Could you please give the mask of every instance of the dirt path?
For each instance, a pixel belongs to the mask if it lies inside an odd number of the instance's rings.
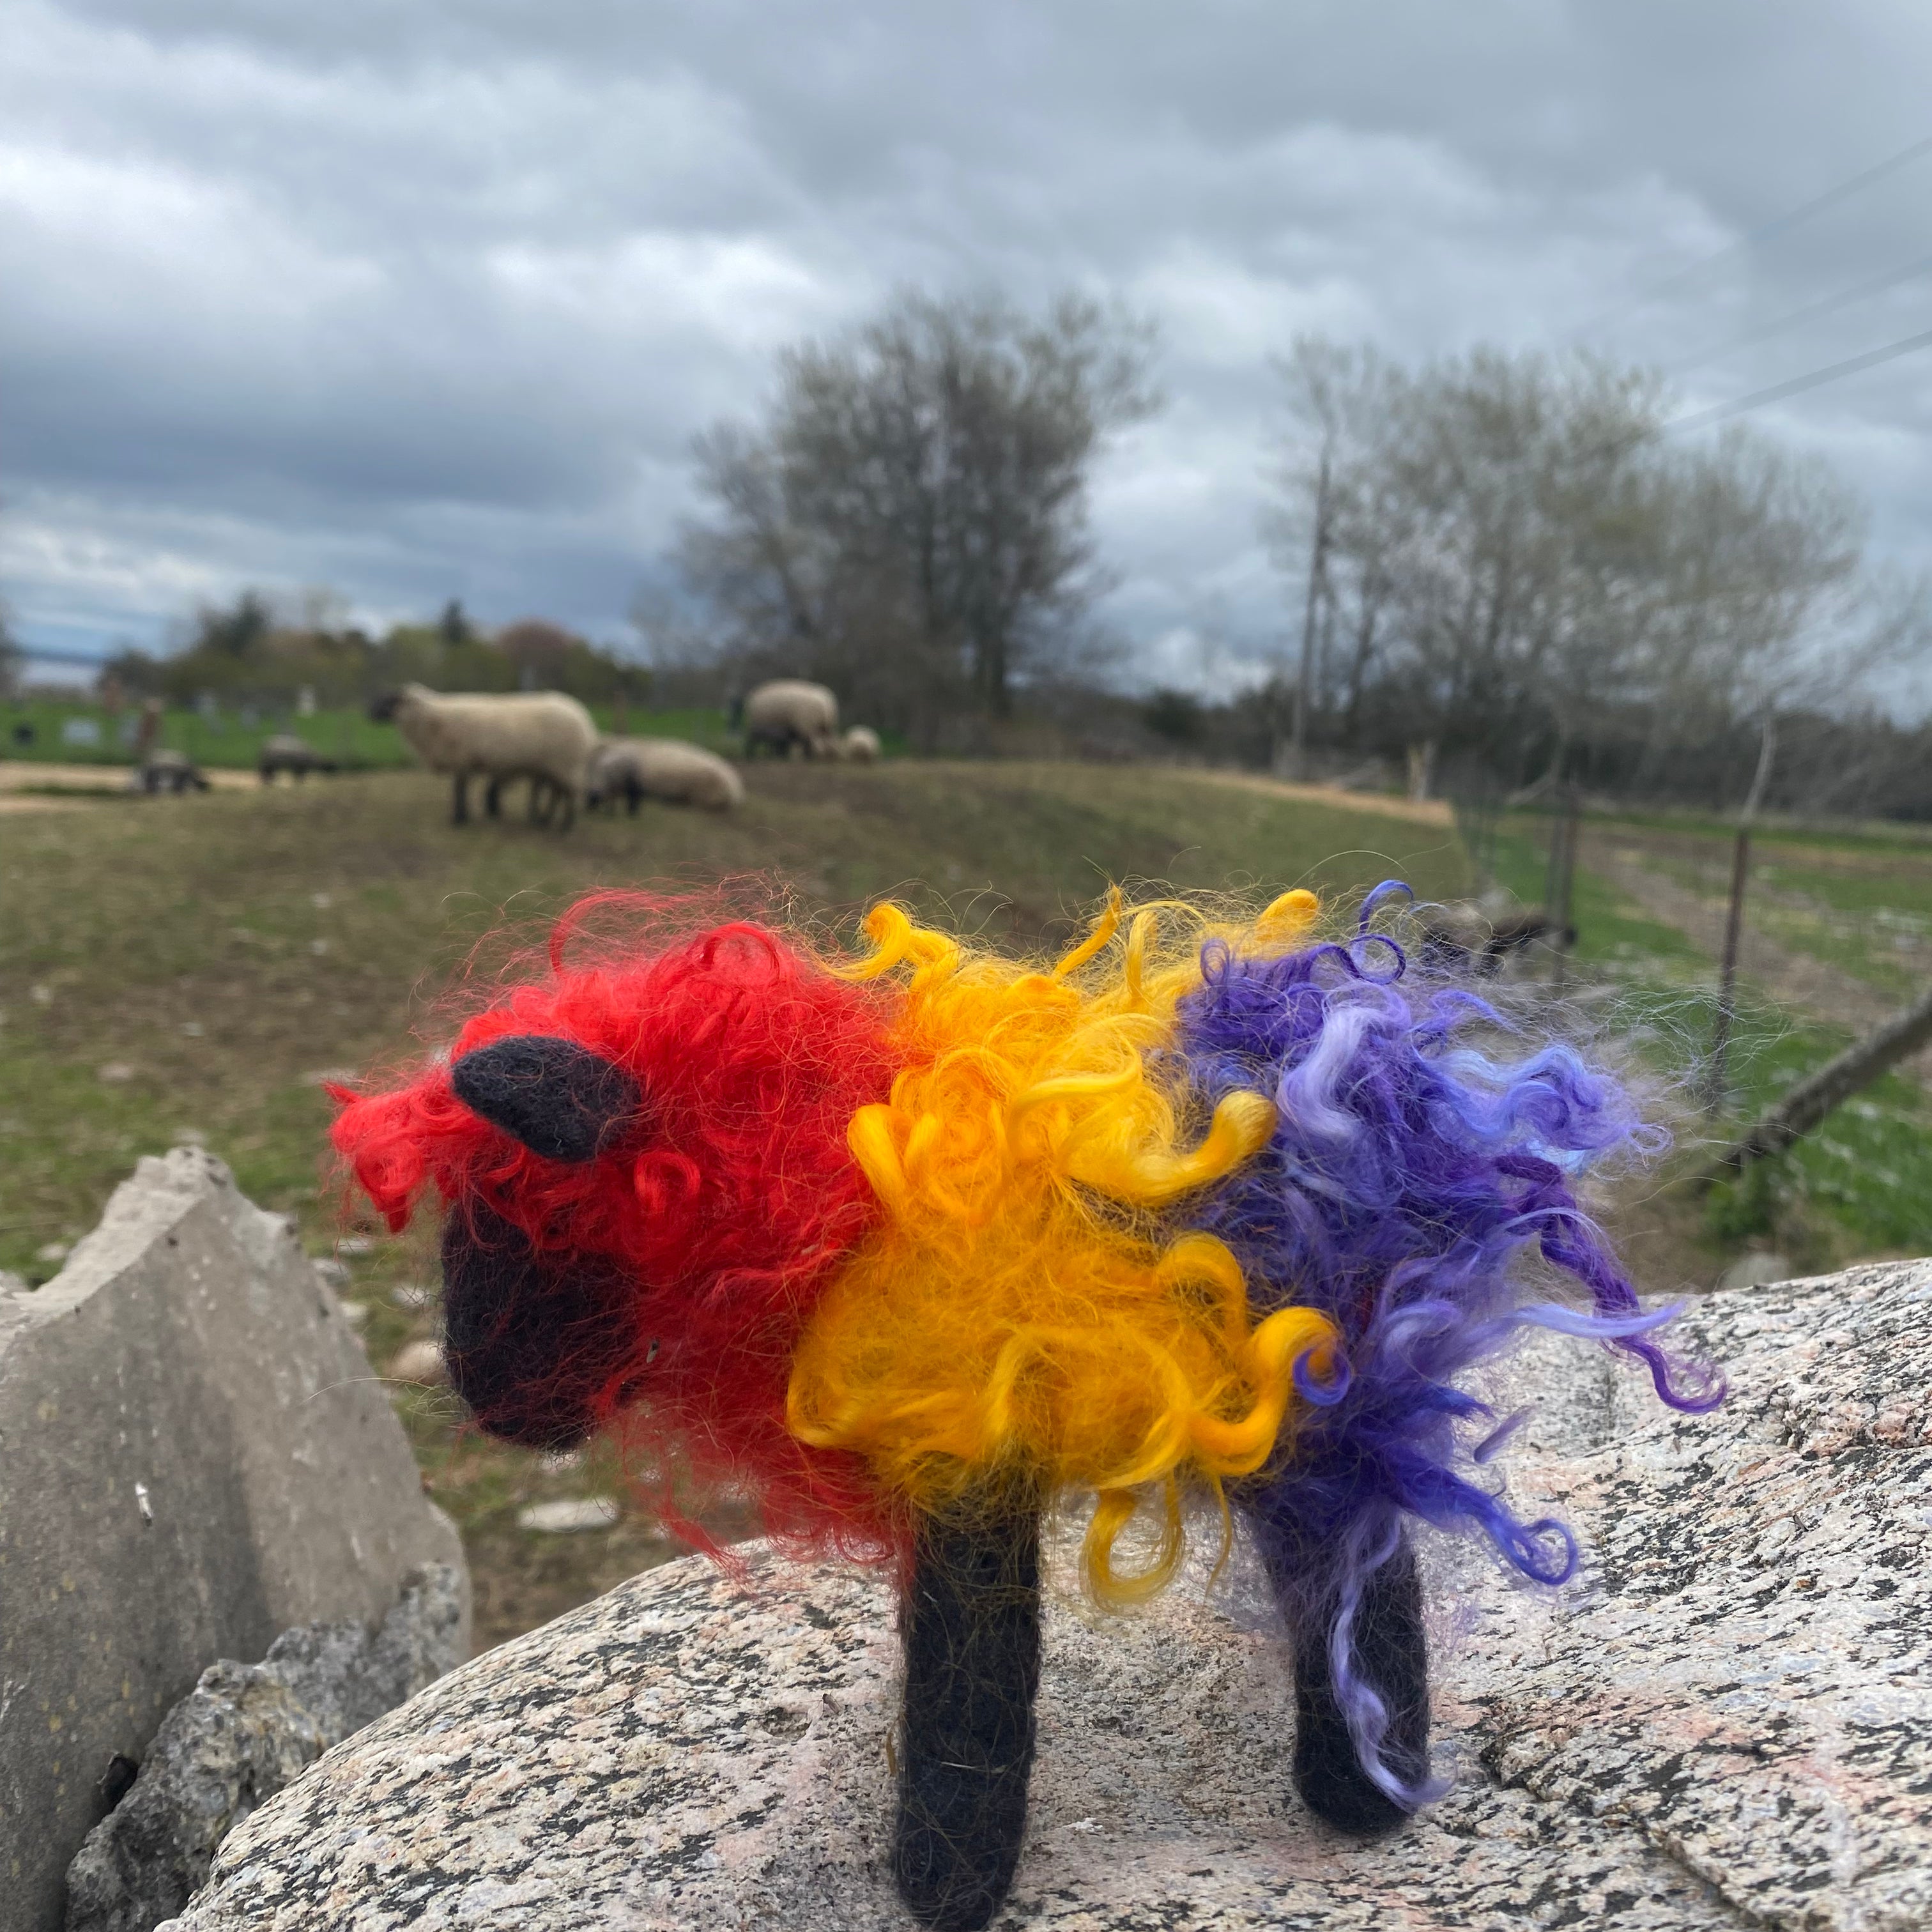
[[[11,813],[69,808],[92,796],[127,794],[133,766],[125,765],[68,764],[26,760],[0,760],[0,812]],[[218,768],[203,772],[212,788],[217,790],[258,789],[261,781],[254,771]]]

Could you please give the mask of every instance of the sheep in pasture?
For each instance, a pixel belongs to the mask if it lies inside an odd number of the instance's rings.
[[[277,733],[266,740],[259,754],[258,768],[262,784],[272,784],[278,772],[286,772],[298,782],[310,772],[332,773],[338,769],[336,760],[325,758],[300,736],[288,733]]]
[[[831,691],[820,685],[797,680],[779,680],[759,685],[746,698],[742,712],[746,754],[749,758],[763,745],[780,757],[788,756],[794,746],[802,748],[807,758],[832,758],[838,755],[838,700]]]
[[[489,780],[488,808],[494,816],[502,783],[520,778],[530,781],[532,818],[538,818],[540,796],[545,803],[543,823],[557,803],[563,808],[560,829],[568,830],[584,790],[586,772],[598,740],[596,727],[586,709],[574,698],[557,692],[444,694],[412,682],[372,705],[371,718],[393,722],[428,768],[453,778],[452,820],[459,825],[468,822],[467,786],[472,775]]]
[[[151,796],[166,793],[181,794],[192,790],[206,792],[210,788],[209,781],[190,758],[179,751],[164,748],[152,748],[130,781],[134,788]]]
[[[737,772],[723,758],[688,742],[661,738],[605,739],[591,759],[585,801],[592,809],[622,796],[632,816],[644,798],[724,812],[742,802],[744,788]]]
[[[876,761],[881,755],[881,742],[877,732],[866,725],[854,725],[847,730],[838,742],[838,755],[845,762],[868,763]]]

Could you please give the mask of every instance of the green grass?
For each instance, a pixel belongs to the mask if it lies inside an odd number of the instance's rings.
[[[1677,928],[1647,916],[1600,877],[1580,866],[1573,878],[1570,917],[1579,937],[1572,957],[1580,967],[1618,977],[1664,978],[1672,983],[1684,983],[1697,974],[1705,957]],[[1548,834],[1513,827],[1496,838],[1491,866],[1497,882],[1526,905],[1542,904],[1546,878]]]
[[[376,1238],[348,1264],[372,1359],[382,1368],[436,1318],[410,1288],[437,1279],[431,1231],[390,1240],[341,1202],[322,1162],[329,1108],[316,1076],[369,1067],[448,1033],[437,1001],[474,956],[483,973],[588,887],[763,877],[794,896],[800,914],[847,931],[866,903],[885,892],[994,940],[1052,944],[1071,935],[1109,880],[1267,893],[1305,884],[1344,898],[1394,875],[1428,899],[1460,896],[1472,884],[1465,852],[1446,829],[1252,791],[1169,769],[898,761],[866,769],[763,763],[747,769],[748,803],[729,818],[648,808],[638,818],[587,818],[566,838],[530,830],[516,808],[502,824],[451,828],[442,783],[407,770],[174,800],[112,797],[0,821],[0,1264],[44,1280],[58,1264],[41,1252],[84,1232],[136,1159],[192,1136],[230,1162],[253,1198],[295,1216],[312,1252],[326,1252],[346,1226]],[[672,1551],[640,1512],[606,1532],[541,1539],[516,1528],[517,1510],[548,1496],[622,1492],[622,1475],[607,1459],[560,1466],[463,1432],[446,1394],[413,1387],[395,1393],[428,1486],[462,1526],[476,1583],[482,1641],[526,1629]],[[1721,1201],[1703,1255],[1772,1226],[1784,1243],[1795,1214],[1828,1221],[1848,1248],[1932,1246],[1932,1126],[1919,1089],[1896,1077],[1874,1088],[1783,1163],[1771,1202]],[[1688,1080],[1710,1030],[1710,964],[1682,934],[1628,905],[1587,871],[1576,880],[1577,980],[1616,982],[1613,1028],[1638,1031],[1660,1070]],[[1842,1043],[1830,1028],[1792,1023],[1747,1003],[1732,1060],[1742,1116]],[[1515,820],[1498,839],[1498,872],[1523,898],[1541,898],[1544,851]],[[1676,1253],[1657,1273],[1664,1279],[1713,1270]]]
[[[1820,1208],[1867,1246],[1922,1254],[1932,1251],[1932,1105],[1918,1084],[1894,1072],[1864,1090],[1772,1166],[1773,1184],[1799,1203]],[[1732,1118],[1737,1123],[1754,1117],[1798,1078],[1811,1072],[1850,1042],[1845,1030],[1818,1024],[1778,1024],[1774,1016],[1760,1016],[1745,1024],[1732,1064],[1739,1103]]]
[[[1800,821],[1773,816],[1759,819],[1754,828],[1754,842],[1761,844],[1796,847],[1856,854],[1925,856],[1932,844],[1932,824],[1908,820]],[[1592,814],[1592,824],[1612,823],[1634,830],[1709,839],[1728,847],[1737,827],[1736,818],[1694,811],[1618,810],[1610,815]],[[1522,812],[1510,816],[1519,823],[1534,815]]]
[[[171,710],[163,718],[158,741],[208,768],[254,768],[264,740],[276,731],[293,731],[322,754],[352,770],[377,770],[410,767],[415,760],[394,726],[375,723],[358,707],[327,707],[303,717],[228,706],[211,721],[192,710]],[[132,761],[136,709],[129,706],[112,717],[100,704],[77,698],[0,702],[0,757],[41,762],[121,764]],[[736,748],[722,710],[703,708],[652,710],[633,706],[621,718],[613,705],[592,705],[592,714],[604,731],[686,739],[721,752]],[[69,720],[92,724],[99,735],[98,745],[68,744],[62,734]],[[16,726],[32,728],[32,741],[22,744],[15,736]]]
[[[1644,913],[1601,878],[1580,866],[1574,881],[1572,918],[1579,936],[1573,957],[1580,980],[1616,980],[1624,988],[1616,1004],[1614,1026],[1637,1036],[1651,1066],[1676,1089],[1689,1133],[1725,1143],[1791,1084],[1850,1044],[1848,1029],[1774,1009],[1748,980],[1742,984],[1728,1060],[1730,1104],[1715,1120],[1700,1119],[1694,1103],[1708,1065],[1716,1016],[1714,962],[1679,930]],[[1751,1192],[1756,1208],[1726,1192],[1715,1205],[1714,1225],[1726,1237],[1766,1236],[1782,1214],[1784,1235],[1802,1247],[1805,1237],[1792,1216],[1812,1208],[1828,1216],[1852,1248],[1932,1252],[1932,1104],[1916,1082],[1894,1072],[1874,1084],[1772,1166]],[[1907,860],[1886,872],[1856,876],[1790,868],[1778,860],[1750,906],[1752,917],[1781,943],[1799,944],[1874,984],[1886,984],[1885,961],[1856,935],[1813,928],[1801,934],[1768,895],[1792,880],[1804,890],[1828,879],[1835,904],[1847,910],[1932,908],[1932,880]],[[1541,902],[1546,878],[1547,828],[1526,829],[1519,820],[1497,838],[1493,865],[1498,880],[1526,904]],[[1656,868],[1708,887],[1711,872],[1693,863],[1659,856]],[[1912,990],[1910,975],[1898,973],[1894,990]],[[1720,852],[1728,886],[1729,836]]]
[[[1844,839],[1828,845],[1794,834],[1782,838],[1754,838],[1745,913],[1750,927],[1790,950],[1806,953],[1902,1004],[1920,990],[1932,968],[1932,856],[1898,846]],[[1732,838],[1696,841],[1675,838],[1644,846],[1646,864],[1713,902],[1728,897],[1732,861]],[[1612,836],[1624,836],[1627,828],[1618,824],[1608,828]]]

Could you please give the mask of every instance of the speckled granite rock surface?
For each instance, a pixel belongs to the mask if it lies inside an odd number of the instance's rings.
[[[1932,1266],[1916,1263],[1710,1298],[1684,1326],[1730,1367],[1736,1394],[1717,1418],[1670,1418],[1598,1351],[1540,1341],[1516,1365],[1522,1392],[1548,1398],[1512,1479],[1522,1498],[1558,1503],[1592,1546],[1588,1575],[1559,1598],[1515,1590],[1454,1547],[1433,1551],[1441,1763],[1454,1793],[1392,1842],[1352,1846],[1311,1822],[1288,1794],[1288,1672],[1239,1565],[1207,1608],[1197,1588],[1120,1622],[1058,1597],[1050,1617],[1029,1846],[1003,1924],[1093,1932],[1586,1924],[1612,1932],[1757,1926],[1882,1932],[1932,1924],[1932,1690],[1926,1673],[1932,1461]],[[884,1868],[895,1652],[886,1593],[866,1578],[796,1570],[758,1551],[736,1581],[693,1561],[659,1570],[469,1665],[328,1756],[233,1833],[178,1932],[388,1932],[388,1928],[885,1928],[904,1926]]]

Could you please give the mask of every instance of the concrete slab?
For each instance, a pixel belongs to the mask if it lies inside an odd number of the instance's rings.
[[[395,1602],[405,1574],[423,1564],[463,1562],[455,1528],[424,1497],[405,1436],[352,1329],[286,1223],[248,1203],[219,1161],[184,1148],[142,1162],[55,1278],[36,1292],[0,1293],[0,1932],[57,1932],[67,1864],[109,1804],[99,1785],[117,1755],[139,1760],[166,1714],[216,1658],[260,1659],[281,1631],[321,1619],[380,1622]]]

